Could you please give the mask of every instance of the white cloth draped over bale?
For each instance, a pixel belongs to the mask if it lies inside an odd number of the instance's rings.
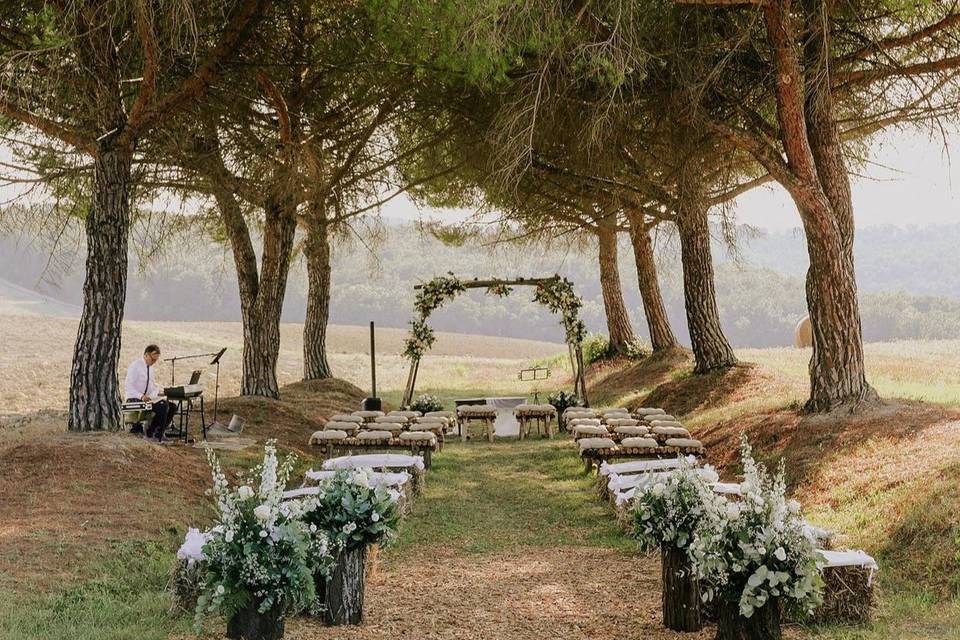
[[[352,414],[334,414],[327,419],[331,422],[348,422],[361,423],[365,420],[363,417]]]
[[[343,456],[327,460],[322,463],[322,469],[326,470],[337,469],[350,469],[367,467],[375,469],[385,469],[394,468],[399,469],[414,468],[424,470],[424,461],[418,456],[399,454],[363,454],[365,455]]]
[[[659,445],[655,439],[644,437],[630,437],[622,439],[621,446],[626,449],[656,449]]]
[[[326,442],[344,440],[348,439],[348,433],[341,430],[323,430],[314,432],[311,436],[309,441],[310,445],[322,442]]]
[[[715,493],[724,495],[739,496],[743,494],[739,483],[731,483],[717,482],[712,485],[712,488]]]
[[[369,474],[369,480],[372,485],[377,486],[391,486],[398,487],[402,486],[411,480],[412,475],[406,471],[394,472],[385,472],[371,471]],[[306,472],[305,476],[310,480],[318,482],[333,478],[336,474],[336,470],[315,470],[311,469]],[[319,488],[315,487],[309,487],[305,490],[315,491]]]
[[[649,471],[671,469],[675,469],[680,467],[681,462],[679,458],[667,458],[669,459],[646,460],[640,460],[617,463],[604,463],[600,466],[599,473],[604,476],[615,474],[623,475],[635,473],[643,473]],[[695,466],[699,464],[697,459],[693,456],[687,456],[685,459],[688,465]]]
[[[594,450],[599,450],[612,449],[617,446],[615,442],[609,438],[595,437],[581,438],[578,443],[580,452],[581,454],[587,451]]]
[[[359,441],[388,441],[392,439],[393,435],[390,431],[384,430],[368,430],[366,431],[362,431],[355,437]]]

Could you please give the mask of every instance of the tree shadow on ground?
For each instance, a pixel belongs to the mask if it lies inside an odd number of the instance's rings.
[[[769,378],[756,365],[749,363],[742,363],[732,367],[704,374],[687,374],[659,385],[641,401],[643,406],[664,408],[673,415],[684,416],[696,411],[702,411],[719,407],[750,394],[767,384]]]
[[[688,350],[674,349],[662,353],[652,354],[638,361],[619,359],[602,361],[592,365],[587,372],[587,379],[589,398],[593,406],[626,404],[630,409],[640,405],[637,396],[671,380],[681,372],[692,368],[692,356]]]

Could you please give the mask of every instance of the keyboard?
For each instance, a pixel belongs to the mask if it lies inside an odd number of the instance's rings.
[[[197,397],[203,394],[203,385],[199,384],[189,384],[164,388],[163,395],[172,399],[184,399]]]

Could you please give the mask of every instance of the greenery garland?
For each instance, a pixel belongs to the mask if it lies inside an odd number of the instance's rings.
[[[405,342],[404,357],[414,361],[419,360],[431,348],[435,341],[435,335],[427,320],[432,312],[465,291],[467,287],[451,272],[444,276],[439,276],[422,285],[415,299],[414,306],[418,316],[409,323],[411,327],[410,334]],[[561,315],[561,323],[565,331],[567,344],[575,347],[583,342],[586,335],[586,326],[579,317],[579,311],[582,306],[582,302],[575,292],[571,280],[558,278],[552,282],[538,284],[534,296],[534,301],[543,304],[553,312]],[[503,283],[498,283],[487,288],[487,293],[503,297],[511,293],[513,288]]]

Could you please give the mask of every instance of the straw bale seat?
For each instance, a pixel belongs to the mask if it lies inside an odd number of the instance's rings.
[[[457,408],[457,412],[461,425],[461,434],[465,439],[469,439],[469,428],[471,424],[479,424],[483,431],[489,442],[493,442],[495,433],[494,422],[497,415],[497,409],[491,405],[482,404],[484,405],[462,405]]]
[[[360,416],[352,414],[337,414],[330,416],[328,420],[331,422],[347,422],[362,423],[364,422],[364,418]]]

